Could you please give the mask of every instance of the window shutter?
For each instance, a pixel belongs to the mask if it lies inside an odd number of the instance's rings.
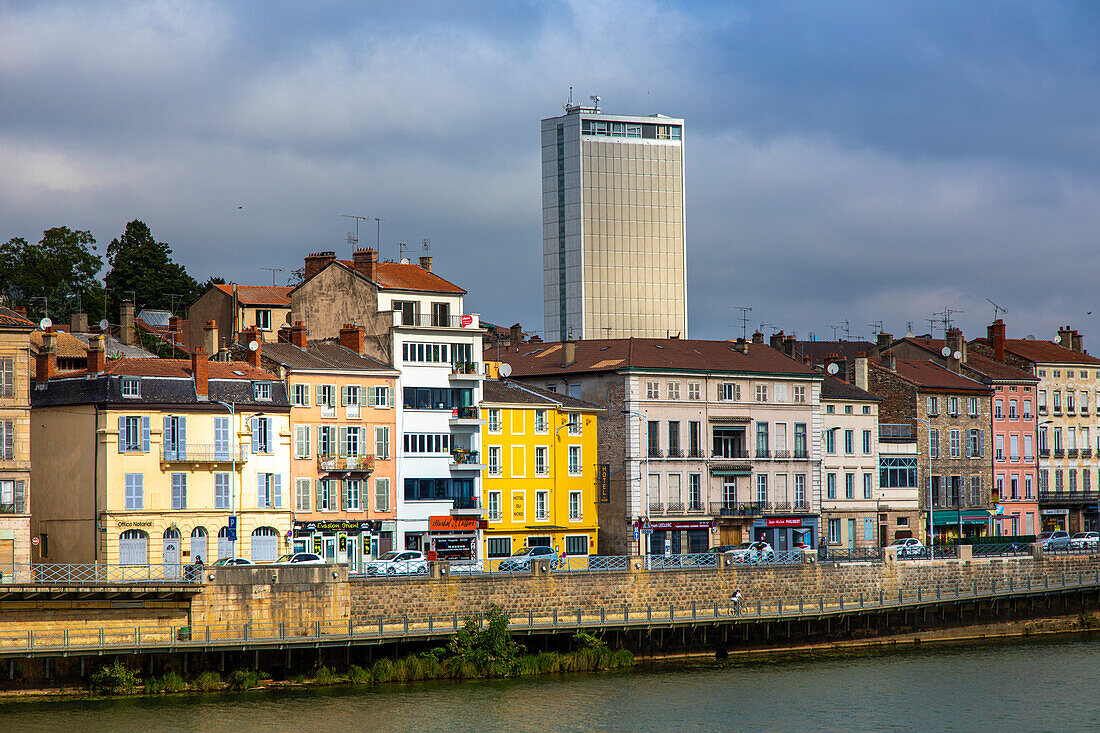
[[[340,498],[340,507],[341,511],[346,511],[349,503],[348,499],[349,487],[347,480],[341,480],[340,485],[341,485]]]
[[[166,458],[170,448],[174,443],[171,431],[171,417],[165,416],[163,419],[162,445]]]
[[[303,406],[310,406],[311,400],[311,386],[309,383],[301,385],[303,402]]]
[[[259,453],[259,448],[260,437],[259,428],[259,420],[253,420],[252,429],[252,453]]]
[[[346,406],[348,403],[348,390],[347,386],[341,386],[340,391],[341,396],[340,401],[341,406]]]
[[[337,454],[342,457],[347,455],[346,447],[347,443],[347,427],[338,427],[338,447]]]
[[[18,514],[26,513],[25,508],[25,481],[19,480],[14,482],[14,511]]]
[[[121,453],[127,452],[126,445],[126,419],[123,415],[118,418],[119,425],[118,434],[118,451]]]
[[[186,416],[180,416],[177,420],[176,424],[177,436],[176,434],[177,449],[181,458],[186,458]]]
[[[148,453],[150,449],[150,417],[141,417],[142,427],[142,452]]]
[[[394,408],[395,389],[391,387],[386,387],[385,390],[386,391],[387,407]]]
[[[984,458],[984,430],[978,430],[979,442],[979,456]]]
[[[265,488],[266,490],[265,474],[261,473],[257,475],[257,508],[261,509],[265,507],[266,493]]]
[[[359,432],[359,453],[360,457],[365,457],[371,454],[369,448],[368,428],[362,427]]]
[[[277,473],[273,475],[274,508],[278,509],[282,509],[282,495],[281,474]]]
[[[322,510],[323,506],[323,482],[326,480],[318,479],[316,487],[315,504],[316,511]]]
[[[359,405],[362,407],[370,406],[370,402],[373,401],[370,394],[371,388],[367,386],[361,386],[359,392]]]
[[[5,421],[4,426],[4,436],[3,457],[8,460],[14,459],[14,421]]]

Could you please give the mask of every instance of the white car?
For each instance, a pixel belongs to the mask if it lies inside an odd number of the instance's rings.
[[[1083,549],[1096,550],[1100,544],[1100,534],[1094,531],[1076,533],[1070,540],[1070,547],[1073,549]]]
[[[326,560],[317,554],[309,552],[300,552],[296,553],[283,555],[273,564],[280,565],[297,564],[314,565],[323,565],[327,564]]]
[[[423,552],[411,550],[400,550],[387,552],[375,560],[363,563],[363,573],[368,576],[426,574],[428,572],[427,559]]]
[[[897,539],[886,547],[887,550],[894,549],[899,557],[908,556],[916,556],[923,555],[926,549],[919,539],[913,538]]]
[[[753,542],[744,542],[729,550],[724,553],[729,556],[736,562],[752,563],[771,562],[774,558],[774,552],[772,547],[767,542],[761,541],[755,541]]]

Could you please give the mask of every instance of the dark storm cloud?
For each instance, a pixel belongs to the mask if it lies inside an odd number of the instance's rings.
[[[396,242],[431,237],[437,269],[469,290],[468,307],[490,320],[541,328],[541,224],[538,119],[557,113],[571,83],[579,100],[599,92],[607,109],[627,113],[661,112],[686,117],[690,325],[696,337],[726,337],[738,331],[731,305],[752,305],[754,322],[832,337],[831,325],[848,319],[852,335],[868,335],[873,320],[898,333],[946,306],[965,310],[956,320],[973,334],[993,315],[987,296],[1008,307],[1010,334],[1049,334],[1064,321],[1089,330],[1092,291],[1100,150],[1099,12],[1092,3],[600,3],[227,4],[208,2],[99,3],[55,2],[0,8],[0,237],[28,236],[58,224],[91,229],[104,244],[131,218],[142,217],[199,279],[215,273],[244,282],[264,282],[263,266],[295,268],[308,250],[346,249],[347,213],[383,217],[382,256],[396,257]],[[359,230],[363,243],[374,243],[373,221]]]

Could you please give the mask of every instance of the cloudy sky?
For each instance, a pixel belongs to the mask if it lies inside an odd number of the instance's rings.
[[[1062,322],[1086,332],[1086,345],[1100,350],[1098,227],[1100,188],[1100,4],[1083,2],[844,2],[450,2],[0,2],[0,237],[38,238],[51,225],[91,229],[103,248],[133,217],[143,219],[199,280],[216,273],[245,284],[271,282],[265,267],[281,267],[283,280],[311,249],[348,250],[349,214],[382,218],[382,256],[395,259],[402,240],[418,255],[422,238],[430,237],[437,271],[469,290],[467,309],[495,322],[542,327],[539,119],[558,114],[572,84],[579,99],[598,92],[607,111],[635,114],[656,112],[685,117],[690,332],[705,339],[741,335],[736,306],[752,306],[751,320],[826,339],[847,319],[851,336],[870,336],[873,321],[898,334],[950,306],[967,335],[976,335],[994,315],[988,297],[1008,309],[1009,336],[1051,336]],[[363,243],[376,241],[373,220],[360,229]]]

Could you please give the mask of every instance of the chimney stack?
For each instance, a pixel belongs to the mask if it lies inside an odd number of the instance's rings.
[[[876,347],[880,355],[891,347],[893,339],[892,334],[884,332],[880,332],[877,336],[876,343]]]
[[[522,326],[517,322],[510,327],[510,344],[514,346],[519,346],[522,342]]]
[[[353,251],[353,263],[354,269],[364,275],[367,279],[374,280],[376,276],[377,268],[377,252],[372,248],[361,248]]]
[[[207,353],[211,358],[219,352],[219,332],[216,321],[210,320],[204,325],[203,346]]]
[[[308,279],[314,275],[337,258],[335,251],[323,251],[321,252],[311,253],[304,258],[304,279]]]
[[[196,348],[192,356],[192,374],[197,398],[201,400],[208,400],[208,387],[209,365],[208,358],[204,348],[200,346]]]
[[[967,344],[963,338],[961,330],[957,328],[952,328],[947,331],[946,346],[950,349],[950,353],[947,358],[949,369],[956,373],[961,373],[961,365],[967,361]],[[956,359],[955,353],[961,355]]]
[[[341,346],[357,354],[362,354],[364,346],[364,333],[362,327],[352,324],[344,324],[339,333],[339,342]],[[305,341],[304,326],[302,326],[302,337],[303,349]]]
[[[758,330],[753,333],[752,338],[752,343],[757,344],[764,344],[764,334]]]
[[[769,345],[774,349],[782,351],[785,338],[784,332],[781,330],[776,333],[772,334],[769,339]]]
[[[105,339],[104,335],[93,335],[90,340],[89,348],[87,352],[87,371],[89,375],[102,373],[106,370]]]
[[[304,350],[307,348],[307,337],[306,328],[302,321],[297,321],[290,329],[289,342],[293,345]]]
[[[428,272],[432,272],[432,257],[427,255],[423,255],[419,257],[419,263],[420,267]]]
[[[896,362],[894,354],[888,350],[880,354],[880,365],[892,372],[896,372]]]
[[[174,345],[180,345],[182,338],[182,319],[175,315],[169,317],[168,330],[168,335],[170,343]]]
[[[253,326],[241,332],[242,342],[245,348],[245,361],[250,365],[256,368],[260,368],[260,360],[262,348],[262,343],[258,330]],[[250,346],[254,343],[256,347],[254,351]]]
[[[36,373],[35,380],[37,385],[42,386],[48,383],[50,376],[55,370],[55,361],[54,357],[55,349],[55,334],[52,327],[46,329],[43,335],[43,344],[36,357]]]
[[[88,315],[85,313],[72,313],[70,317],[70,333],[84,333],[88,332]]]
[[[748,342],[744,338],[738,337],[735,342],[735,349],[739,352],[746,355],[749,353],[749,349]]]
[[[132,345],[136,343],[137,337],[134,320],[135,320],[135,310],[133,302],[127,300],[122,302],[120,310],[121,315],[120,322],[120,339],[124,345]]]
[[[993,348],[993,356],[996,361],[1005,362],[1005,337],[1006,327],[1004,321],[998,317],[987,329],[987,337]]]
[[[562,347],[562,367],[568,367],[573,365],[576,360],[576,343],[571,340],[563,342]]]
[[[855,386],[863,390],[867,391],[869,386],[868,375],[869,360],[867,356],[866,352],[861,351],[857,353],[854,364],[855,378],[854,376]]]

